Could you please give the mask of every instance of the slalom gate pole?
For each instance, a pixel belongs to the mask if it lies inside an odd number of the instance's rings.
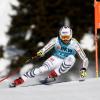
[[[96,67],[96,78],[100,77],[99,76],[99,67],[98,62],[99,64],[98,59],[98,39],[97,34],[97,30],[95,28],[95,42],[96,48],[95,55]]]
[[[0,80],[0,83],[12,76],[14,75],[19,71],[20,71],[21,68],[19,67],[17,68],[15,68],[17,69],[12,72],[7,76]],[[24,64],[28,63],[32,60],[33,60],[38,57],[37,54],[36,56],[29,58],[31,59],[26,60]]]
[[[98,29],[100,29],[100,1],[94,0],[94,17],[95,31],[95,55],[96,69],[96,78],[100,77],[99,76],[99,67],[98,54]]]

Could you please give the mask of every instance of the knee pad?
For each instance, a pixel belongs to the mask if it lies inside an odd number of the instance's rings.
[[[65,73],[70,69],[72,68],[75,62],[75,57],[72,55],[68,56],[70,57],[65,58],[64,62],[62,63],[59,69],[59,72],[60,74]]]
[[[48,68],[47,66],[41,66],[40,68],[36,68],[34,71],[35,75],[39,75],[44,73],[50,70]]]
[[[73,66],[75,62],[76,59],[75,58],[73,55],[68,56],[66,59],[65,57],[64,64],[67,66],[71,66],[69,65]]]

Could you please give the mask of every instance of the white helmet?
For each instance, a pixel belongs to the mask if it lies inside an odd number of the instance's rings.
[[[60,35],[61,40],[70,40],[72,37],[72,29],[69,29],[71,28],[67,26],[63,26],[60,30],[59,33],[59,37]]]

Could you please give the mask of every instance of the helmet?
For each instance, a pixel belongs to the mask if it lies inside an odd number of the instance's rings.
[[[63,40],[70,40],[72,37],[72,29],[69,29],[71,28],[67,26],[63,26],[60,30],[59,33],[60,39]]]

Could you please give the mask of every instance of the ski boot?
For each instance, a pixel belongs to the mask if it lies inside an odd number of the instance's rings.
[[[45,78],[45,79],[40,81],[41,84],[48,85],[52,82],[56,81],[56,78],[47,78],[49,77]]]
[[[9,86],[11,88],[15,87],[25,82],[24,81],[20,76],[19,78],[13,81]]]
[[[53,70],[49,73],[48,77],[43,80],[40,81],[41,84],[49,85],[50,83],[56,81],[57,73]]]

